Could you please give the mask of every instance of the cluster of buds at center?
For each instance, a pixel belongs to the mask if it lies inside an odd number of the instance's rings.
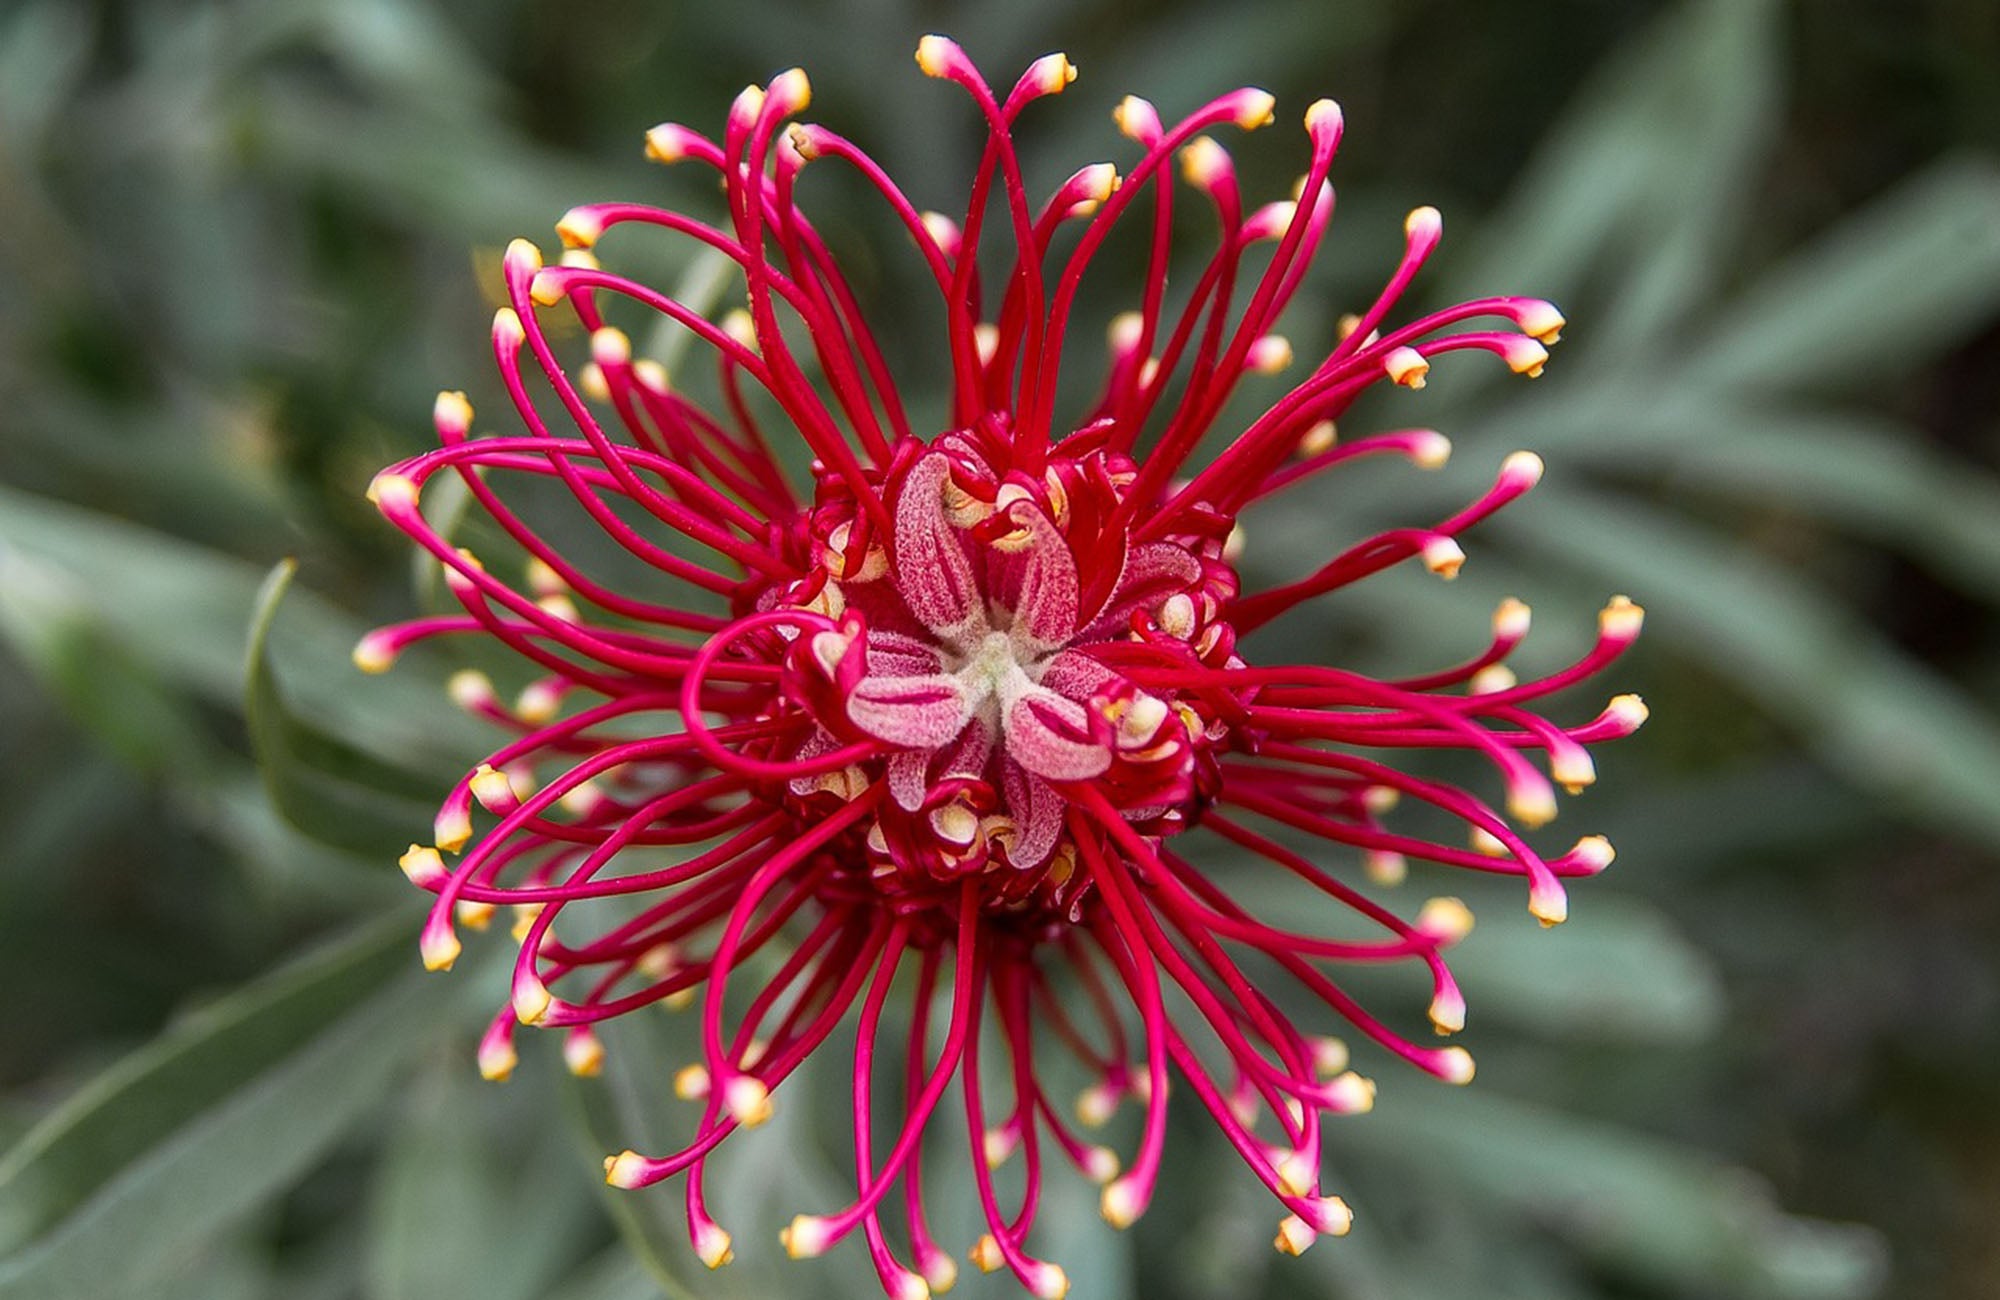
[[[1472,916],[1448,895],[1403,911],[1380,899],[1409,873],[1451,867],[1519,878],[1544,924],[1566,917],[1564,879],[1602,871],[1612,850],[1595,835],[1548,855],[1526,838],[1595,775],[1586,747],[1636,730],[1645,709],[1625,695],[1577,726],[1549,721],[1537,707],[1606,666],[1639,634],[1640,610],[1620,597],[1604,610],[1594,646],[1567,669],[1518,681],[1505,664],[1529,630],[1527,606],[1508,600],[1459,662],[1390,681],[1332,665],[1256,663],[1241,640],[1296,608],[1405,561],[1453,577],[1466,530],[1535,487],[1542,462],[1517,452],[1478,498],[1433,524],[1371,535],[1283,586],[1245,591],[1236,566],[1244,512],[1363,456],[1439,466],[1450,445],[1427,428],[1340,439],[1332,423],[1372,384],[1418,387],[1443,353],[1489,353],[1519,374],[1539,374],[1563,318],[1542,300],[1490,297],[1393,325],[1390,314],[1440,238],[1434,210],[1412,213],[1400,265],[1288,392],[1204,450],[1242,381],[1294,366],[1294,348],[1274,330],[1328,228],[1341,114],[1326,100],[1304,114],[1311,161],[1294,197],[1246,211],[1219,131],[1266,126],[1274,101],[1254,88],[1218,96],[1169,128],[1145,100],[1126,98],[1115,120],[1138,153],[1124,173],[1096,162],[1033,203],[1012,144],[1016,118],[1076,76],[1061,54],[1038,59],[1003,97],[949,40],[925,38],[918,64],[968,94],[990,132],[961,220],[919,210],[865,152],[825,127],[797,122],[810,88],[798,70],[740,94],[718,140],[673,124],[648,133],[649,154],[714,170],[728,200],[724,224],[638,203],[596,203],[564,217],[559,264],[522,241],[508,251],[493,351],[524,432],[478,437],[461,394],[437,401],[438,448],[384,470],[370,491],[381,512],[439,560],[460,609],[370,633],[356,661],[380,671],[410,642],[465,633],[501,642],[533,667],[514,700],[477,672],[454,679],[453,698],[513,734],[459,781],[403,868],[435,900],[420,945],[427,965],[452,965],[460,932],[511,906],[518,949],[510,998],[479,1047],[489,1077],[514,1068],[517,1023],[563,1031],[570,1068],[593,1074],[605,1057],[594,1026],[639,1008],[699,1006],[699,1055],[670,1084],[700,1110],[681,1149],[609,1158],[608,1180],[628,1189],[682,1177],[693,1248],[713,1267],[734,1252],[703,1200],[703,1171],[725,1138],[770,1116],[778,1088],[828,1040],[852,1034],[853,1199],[791,1223],[784,1246],[807,1257],[859,1234],[888,1295],[907,1300],[949,1287],[958,1265],[932,1233],[922,1186],[942,1158],[925,1139],[954,1088],[973,1141],[946,1176],[972,1179],[987,1226],[966,1257],[1052,1299],[1069,1283],[1030,1243],[1047,1166],[1061,1160],[1100,1185],[1104,1217],[1121,1228],[1143,1213],[1160,1175],[1171,1077],[1204,1110],[1279,1204],[1278,1249],[1293,1253],[1349,1227],[1348,1207],[1321,1184],[1325,1118],[1367,1110],[1375,1092],[1333,1030],[1452,1083],[1472,1077],[1464,1049],[1421,1041],[1360,1005],[1336,977],[1349,964],[1413,963],[1430,977],[1429,1030],[1457,1033],[1467,1012],[1444,957]],[[847,277],[797,199],[806,166],[852,168],[880,197],[944,302],[948,407],[915,426]],[[1113,228],[1137,208],[1153,232],[1148,275],[1135,308],[1110,322],[1104,382],[1087,408],[1057,420],[1057,393],[1082,277]],[[691,239],[740,271],[744,305],[721,319],[601,265],[598,244],[614,234]],[[437,474],[453,475],[520,560],[520,583],[456,544],[419,504]],[[663,317],[713,353],[713,377],[684,388],[611,322],[636,311]],[[1168,302],[1176,161],[1221,232],[1187,292]],[[1404,772],[1376,752],[1463,749],[1491,766],[1500,798]],[[1246,870],[1288,882],[1312,902],[1279,921],[1257,917],[1227,887]],[[559,548],[532,502],[569,501],[599,535],[591,548]],[[1471,844],[1398,826],[1399,799],[1463,822]],[[566,369],[543,313],[571,314],[589,337],[588,359]],[[999,293],[983,286],[978,248],[989,222],[1012,244]],[[1125,1158],[1085,1134],[1131,1102],[1140,1114]],[[877,1058],[890,999],[898,997],[897,1105]],[[1304,1024],[1282,1011],[1270,982],[1290,984],[1316,1009]],[[795,440],[811,457],[805,485],[778,449]],[[1219,847],[1239,860],[1234,878],[1205,867]]]

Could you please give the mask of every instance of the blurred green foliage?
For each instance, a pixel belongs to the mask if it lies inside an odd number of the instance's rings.
[[[714,197],[638,161],[638,132],[663,117],[710,124],[739,84],[799,61],[813,71],[817,116],[839,124],[940,205],[970,167],[971,120],[906,62],[922,30],[949,29],[994,70],[1064,46],[1085,78],[1024,130],[1031,171],[1121,154],[1104,112],[1128,89],[1175,109],[1247,80],[1294,104],[1333,93],[1350,118],[1336,238],[1289,327],[1304,352],[1392,261],[1401,211],[1436,202],[1450,223],[1432,292],[1533,291],[1564,303],[1575,334],[1533,390],[1443,368],[1420,404],[1391,393],[1375,409],[1447,428],[1462,451],[1441,478],[1359,474],[1336,502],[1275,507],[1254,524],[1251,563],[1269,577],[1368,530],[1455,502],[1516,445],[1548,456],[1549,482],[1480,533],[1457,585],[1399,574],[1342,597],[1285,634],[1356,662],[1431,663],[1478,639],[1492,598],[1529,597],[1552,657],[1611,589],[1650,607],[1649,637],[1619,683],[1654,703],[1653,726],[1605,758],[1606,782],[1575,815],[1625,850],[1564,931],[1533,934],[1501,894],[1463,952],[1482,1078],[1468,1094],[1390,1073],[1376,1115],[1336,1127],[1330,1164],[1361,1216],[1354,1236],[1280,1262],[1247,1179],[1201,1174],[1228,1154],[1190,1123],[1154,1214],[1115,1238],[1084,1205],[1051,1207],[1048,1249],[1094,1297],[1965,1297],[2000,1293],[1989,1223],[2000,1206],[2000,723],[2000,331],[2000,12],[1978,0],[1489,4],[1378,0],[974,5],[882,0],[555,4],[550,0],[19,0],[0,8],[0,883],[0,1132],[0,1298],[559,1297],[847,1293],[855,1251],[801,1266],[778,1261],[776,1223],[832,1199],[838,1115],[781,1107],[790,1129],[732,1144],[713,1193],[739,1236],[740,1263],[692,1284],[672,1195],[602,1196],[594,1156],[647,1133],[685,1047],[672,1020],[619,1027],[604,1080],[561,1082],[554,1051],[533,1051],[504,1090],[473,1079],[469,1052],[496,970],[447,983],[415,974],[416,906],[389,862],[480,733],[442,705],[443,661],[415,654],[387,679],[356,678],[345,655],[362,627],[411,608],[411,563],[359,498],[375,466],[424,444],[431,393],[461,383],[495,411],[480,292],[499,246],[590,197]],[[901,297],[882,230],[830,200],[824,221],[878,303]],[[1298,142],[1255,139],[1241,153],[1250,186],[1281,190]]]

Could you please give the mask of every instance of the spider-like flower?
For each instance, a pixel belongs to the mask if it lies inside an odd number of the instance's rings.
[[[1461,902],[1433,898],[1407,920],[1363,891],[1401,879],[1408,858],[1525,879],[1531,913],[1550,925],[1566,916],[1563,878],[1600,872],[1613,855],[1599,836],[1547,858],[1522,837],[1594,776],[1586,745],[1633,732],[1645,709],[1625,695],[1579,727],[1546,721],[1532,706],[1602,668],[1638,635],[1640,609],[1613,599],[1591,650],[1566,670],[1520,682],[1502,665],[1529,629],[1525,605],[1503,603],[1486,647],[1458,666],[1388,681],[1333,666],[1247,662],[1240,639],[1303,603],[1411,558],[1448,579],[1464,559],[1457,537],[1537,483],[1540,459],[1516,452],[1480,498],[1437,524],[1374,535],[1288,585],[1247,593],[1236,569],[1243,511],[1352,459],[1386,453],[1434,467],[1449,451],[1438,432],[1407,430],[1336,442],[1332,421],[1375,382],[1418,388],[1439,354],[1479,351],[1534,376],[1564,321],[1540,299],[1482,298],[1391,328],[1389,314],[1440,238],[1438,214],[1417,209],[1390,282],[1295,388],[1198,457],[1239,380],[1290,366],[1293,349],[1273,330],[1328,228],[1341,111],[1324,99],[1305,112],[1311,160],[1294,198],[1245,211],[1228,152],[1206,131],[1267,125],[1273,97],[1253,88],[1221,95],[1170,127],[1136,97],[1114,115],[1137,160],[1083,167],[1034,207],[1011,138],[1019,114],[1076,76],[1060,53],[1038,59],[1003,97],[946,38],[921,42],[919,66],[969,94],[989,129],[962,222],[919,210],[867,154],[826,127],[796,123],[810,89],[797,69],[737,97],[718,142],[674,124],[648,134],[650,155],[716,170],[728,203],[724,225],[632,202],[581,206],[560,221],[561,264],[518,241],[507,251],[493,350],[526,434],[475,438],[462,394],[438,398],[439,448],[384,470],[369,493],[383,514],[437,558],[463,611],[374,631],[356,655],[378,672],[409,642],[458,632],[496,639],[539,670],[512,704],[476,671],[454,679],[459,703],[516,733],[458,783],[404,869],[436,898],[420,946],[434,970],[501,904],[518,914],[512,996],[479,1048],[487,1076],[510,1072],[516,1023],[566,1030],[569,1065],[590,1074],[603,1058],[593,1025],[642,1007],[699,1003],[701,1057],[673,1081],[701,1118],[682,1150],[608,1159],[608,1181],[632,1189],[683,1174],[692,1245],[711,1267],[731,1258],[731,1237],[704,1208],[703,1167],[724,1138],[769,1116],[777,1088],[851,1020],[855,1198],[786,1230],[793,1256],[814,1256],[858,1229],[890,1296],[923,1297],[956,1276],[925,1219],[926,1128],[945,1105],[962,1105],[972,1149],[948,1176],[973,1179],[988,1227],[970,1257],[1048,1298],[1067,1291],[1062,1268],[1028,1253],[1046,1161],[1057,1153],[1101,1185],[1104,1217],[1123,1228],[1144,1211],[1160,1173],[1172,1074],[1284,1208],[1275,1244],[1290,1253],[1349,1227],[1348,1207],[1321,1187],[1322,1118],[1367,1109],[1374,1093],[1326,1029],[1342,1025],[1443,1080],[1466,1082],[1474,1067],[1463,1048],[1419,1044],[1366,1011],[1332,974],[1346,963],[1413,963],[1428,972],[1434,1030],[1460,1030],[1465,1006],[1441,953],[1471,925]],[[796,194],[806,165],[850,167],[888,206],[943,300],[949,414],[913,425],[848,280]],[[1055,414],[1082,273],[1135,207],[1150,226],[1150,269],[1137,308],[1112,320],[1102,392],[1073,427]],[[721,319],[601,266],[593,249],[616,227],[685,236],[734,264],[747,308]],[[1317,891],[1374,933],[1327,938],[1250,914],[1188,850],[1205,837]],[[418,508],[421,488],[455,474],[499,538],[525,555],[525,591],[504,582]],[[708,401],[682,391],[607,318],[648,312],[699,338],[718,363]],[[1221,227],[1219,246],[1174,310],[1166,300],[1176,160]],[[1497,771],[1504,807],[1369,755],[1437,746],[1472,751]],[[1084,1082],[1077,1119],[1099,1126],[1129,1097],[1144,1113],[1129,1164],[1082,1136],[1049,1091],[1065,1075]],[[602,532],[593,552],[559,550],[533,521],[552,496],[582,509]],[[1433,806],[1469,827],[1470,848],[1391,828],[1383,818],[1399,797]],[[983,292],[977,254],[992,205],[1012,247],[998,293]],[[567,308],[589,334],[589,362],[566,371],[547,312]],[[899,1066],[877,1066],[878,1038],[893,995],[908,1026]],[[1251,973],[1295,985],[1315,1009],[1298,1025]],[[1024,1166],[1004,1205],[993,1170],[1018,1152]],[[874,1103],[887,1073],[902,1094],[887,1116]]]

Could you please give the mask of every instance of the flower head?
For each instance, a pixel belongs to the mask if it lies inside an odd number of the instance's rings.
[[[1060,54],[1038,60],[1001,96],[951,41],[927,36],[917,62],[968,94],[990,130],[962,220],[921,212],[866,153],[825,127],[797,122],[811,91],[796,69],[738,96],[717,140],[671,124],[648,133],[650,156],[715,169],[728,199],[724,223],[628,202],[576,208],[557,227],[570,251],[553,266],[525,241],[509,248],[493,350],[524,431],[477,438],[462,394],[437,400],[439,448],[384,470],[370,491],[382,513],[438,558],[462,611],[372,632],[356,661],[380,671],[411,641],[457,632],[497,639],[535,667],[514,703],[477,672],[454,678],[453,698],[514,734],[456,785],[404,870],[435,897],[421,951],[434,969],[459,956],[458,932],[510,904],[519,945],[510,997],[478,1051],[491,1078],[514,1068],[516,1023],[564,1031],[571,1068],[595,1073],[605,1052],[591,1026],[652,1003],[700,1003],[701,1053],[671,1084],[702,1111],[686,1147],[607,1159],[608,1180],[631,1189],[683,1174],[694,1249],[716,1267],[734,1248],[703,1206],[702,1169],[726,1136],[765,1121],[799,1064],[852,1023],[855,1197],[791,1223],[784,1246],[814,1256],[858,1230],[891,1297],[942,1291],[956,1271],[925,1220],[923,1136],[942,1106],[960,1104],[975,1138],[956,1177],[973,1178],[989,1225],[969,1258],[1051,1298],[1068,1282],[1029,1242],[1044,1164],[1058,1157],[1101,1186],[1104,1217],[1121,1228],[1145,1211],[1161,1167],[1170,1076],[1177,1076],[1280,1204],[1276,1246],[1293,1254],[1349,1226],[1348,1208],[1319,1181],[1323,1118],[1368,1109],[1375,1086],[1348,1068],[1340,1027],[1451,1083],[1472,1076],[1465,1050],[1418,1043],[1364,1009],[1334,976],[1345,963],[1414,963],[1430,974],[1432,1028],[1453,1034],[1467,1013],[1443,954],[1472,924],[1456,899],[1431,899],[1408,920],[1363,889],[1400,881],[1410,859],[1523,878],[1531,912],[1551,925],[1567,914],[1562,881],[1610,863],[1601,837],[1546,857],[1524,838],[1594,775],[1586,746],[1634,731],[1644,707],[1627,695],[1576,727],[1545,720],[1534,705],[1602,668],[1638,635],[1639,608],[1614,599],[1591,652],[1562,672],[1517,682],[1503,664],[1529,630],[1526,605],[1503,603],[1486,647],[1455,666],[1389,682],[1330,665],[1257,663],[1240,639],[1296,607],[1405,560],[1453,577],[1466,530],[1535,486],[1542,462],[1517,452],[1478,499],[1439,522],[1369,537],[1288,585],[1246,592],[1236,570],[1244,511],[1354,458],[1385,454],[1434,467],[1450,448],[1430,429],[1338,440],[1332,422],[1371,384],[1421,386],[1434,360],[1468,350],[1536,375],[1563,318],[1538,299],[1483,298],[1396,326],[1390,313],[1440,238],[1435,210],[1413,212],[1395,274],[1297,384],[1245,427],[1215,428],[1240,380],[1293,366],[1295,348],[1273,330],[1328,228],[1341,113],[1327,100],[1305,112],[1311,159],[1295,198],[1246,211],[1221,134],[1271,122],[1271,96],[1238,89],[1167,127],[1150,103],[1127,97],[1114,116],[1137,156],[1083,167],[1035,204],[1010,139],[1018,116],[1077,75]],[[849,283],[797,195],[807,164],[850,167],[883,199],[944,302],[949,411],[913,424]],[[1152,231],[1150,271],[1135,309],[1112,320],[1102,389],[1080,419],[1056,414],[1081,277],[1111,231],[1137,209]],[[721,319],[599,265],[599,241],[652,231],[705,244],[739,272],[743,307]],[[1336,939],[1252,914],[1197,862],[1200,842],[1222,843],[1323,895],[1373,934]],[[447,537],[419,503],[438,474],[455,475],[525,567],[518,585]],[[712,397],[685,393],[610,320],[637,308],[692,334],[714,354]],[[1166,285],[1176,163],[1222,232],[1190,292],[1170,310]],[[1471,750],[1496,772],[1501,800],[1402,772],[1370,750]],[[1081,1073],[1080,1124],[1100,1125],[1129,1099],[1144,1113],[1129,1160],[1082,1136],[1049,1089]],[[899,971],[909,974],[900,1105],[878,1112],[878,1042]],[[558,550],[536,512],[553,496],[586,513],[608,547]],[[1433,805],[1469,828],[1470,849],[1391,827],[1398,798]],[[1293,982],[1318,1008],[1299,1024],[1252,976]],[[566,369],[552,323],[567,314],[588,334],[588,360]],[[1003,1205],[991,1171],[1019,1154],[1024,1200]],[[999,240],[1012,263],[997,285],[982,280],[978,250]]]

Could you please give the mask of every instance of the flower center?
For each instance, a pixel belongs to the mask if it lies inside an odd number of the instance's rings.
[[[1039,678],[1040,659],[1026,657],[1009,632],[989,631],[976,642],[960,646],[953,671],[967,693],[968,701],[983,705],[990,699],[997,700],[1001,712]]]
[[[1133,545],[1120,506],[1132,479],[1129,460],[1098,451],[1055,459],[1039,483],[997,470],[975,435],[956,433],[901,457],[882,488],[893,525],[888,537],[847,500],[822,501],[809,522],[823,578],[782,598],[836,620],[837,628],[800,638],[792,689],[818,725],[792,757],[805,763],[874,743],[869,757],[789,784],[805,815],[874,793],[878,811],[863,835],[875,888],[893,893],[940,889],[976,872],[991,875],[990,905],[996,909],[1075,912],[1081,888],[1069,818],[1077,817],[1082,782],[1145,835],[1164,836],[1185,828],[1213,786],[1214,751],[1229,733],[1213,692],[1184,689],[1175,672],[1241,665],[1219,611],[1236,587],[1217,538],[1192,537]]]

